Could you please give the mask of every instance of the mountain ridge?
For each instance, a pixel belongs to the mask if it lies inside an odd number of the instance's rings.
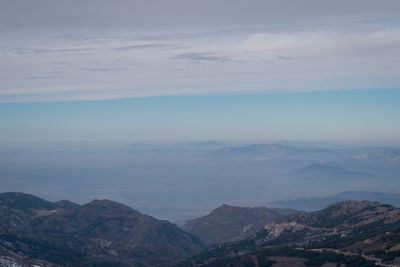
[[[259,262],[264,262],[265,266],[378,266],[397,266],[400,262],[400,209],[389,205],[377,202],[347,200],[330,205],[323,210],[311,212],[303,212],[288,216],[279,222],[265,225],[264,229],[247,239],[215,246],[182,262],[178,266],[259,266]]]
[[[205,246],[198,238],[182,230],[170,222],[156,219],[120,203],[105,199],[106,200],[94,200],[86,204],[65,209],[49,210],[14,209],[14,202],[10,203],[12,207],[7,207],[4,201],[0,207],[0,212],[3,217],[11,218],[10,222],[0,223],[0,247],[17,255],[61,265],[86,266],[100,265],[115,266],[156,266],[163,265],[168,262],[200,252]],[[15,194],[14,196],[26,199],[26,195]],[[46,203],[43,208],[49,208]]]
[[[51,202],[43,199],[39,197],[33,195],[20,192],[7,192],[3,193],[0,193],[0,206],[5,206],[16,209],[22,210],[35,209],[50,210],[60,208],[74,207],[79,205],[75,203],[68,200],[60,200],[55,202]]]

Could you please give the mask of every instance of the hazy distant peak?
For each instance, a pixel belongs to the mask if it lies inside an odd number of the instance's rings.
[[[191,142],[187,142],[177,143],[174,145],[175,147],[190,148],[215,148],[227,146],[229,145],[228,143],[221,141],[193,141]]]
[[[393,150],[383,150],[385,151],[380,151],[367,154],[363,154],[355,156],[356,159],[365,159],[372,160],[383,161],[391,163],[399,163],[400,161],[400,152]]]
[[[334,165],[323,163],[314,163],[301,169],[293,171],[291,174],[293,174],[296,176],[305,176],[317,178],[354,178],[361,178],[372,177],[372,175],[366,173],[349,171],[343,167],[338,165]]]
[[[307,147],[301,147],[283,144],[250,144],[252,145],[241,146],[225,147],[217,150],[216,154],[220,156],[243,157],[255,157],[276,158],[291,157],[301,155],[311,155],[316,154],[321,155],[321,153],[326,154],[332,152],[326,149]]]
[[[274,144],[253,144],[251,145],[235,147],[231,147],[223,148],[222,151],[231,152],[260,152],[265,151],[263,152],[271,151],[275,151],[283,149],[292,149],[292,147],[284,145]]]
[[[309,172],[310,171],[329,171],[342,172],[346,172],[348,171],[344,168],[340,166],[336,165],[324,164],[315,163],[310,165],[309,165],[301,169],[301,171]]]

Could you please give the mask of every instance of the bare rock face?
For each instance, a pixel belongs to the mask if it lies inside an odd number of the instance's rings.
[[[186,222],[183,227],[184,230],[197,236],[204,242],[207,244],[215,244],[244,239],[253,235],[264,228],[265,224],[281,221],[284,217],[275,209],[270,209],[263,207],[248,208],[246,207],[238,207],[226,205],[223,205],[211,211],[209,215]]]

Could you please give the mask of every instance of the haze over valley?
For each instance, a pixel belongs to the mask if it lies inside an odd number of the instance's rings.
[[[96,198],[107,198],[120,201],[158,218],[175,221],[187,217],[204,215],[217,206],[224,204],[243,206],[267,206],[278,200],[287,200],[302,197],[324,197],[347,191],[366,191],[396,193],[399,185],[398,175],[400,171],[400,149],[393,147],[350,147],[338,145],[302,143],[253,144],[220,142],[207,142],[153,143],[120,144],[87,148],[72,143],[69,148],[63,147],[47,148],[41,147],[13,150],[9,149],[0,151],[1,162],[0,179],[2,191],[19,191],[31,193],[55,201],[62,198],[84,203]]]

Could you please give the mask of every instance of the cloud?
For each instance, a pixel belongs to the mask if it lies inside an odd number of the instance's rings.
[[[196,61],[223,61],[223,62],[232,60],[228,57],[216,56],[215,54],[211,53],[182,53],[184,54],[179,54],[174,56],[173,58],[176,59],[180,59]]]
[[[293,60],[293,57],[285,56],[278,56],[277,59],[280,60]]]
[[[59,76],[53,75],[55,76],[37,76],[27,77],[27,79],[32,80],[42,80],[57,79],[61,78],[63,76]]]
[[[118,47],[114,48],[114,50],[124,51],[129,50],[147,49],[150,48],[162,48],[167,46],[163,44],[146,44],[144,45],[134,45]]]
[[[53,62],[49,64],[58,65],[64,65],[68,64],[68,62],[62,61],[55,61],[57,62]]]
[[[101,67],[98,67],[94,68],[83,68],[81,69],[87,71],[92,72],[107,72],[118,71],[118,69],[114,68]]]
[[[84,52],[94,50],[94,48],[70,48],[54,49],[44,48],[28,49],[24,48],[14,49],[14,54],[33,54],[52,53],[69,53]]]
[[[351,27],[339,28],[272,30],[264,27],[256,28],[222,29],[217,31],[201,30],[184,31],[168,33],[150,33],[111,35],[101,34],[55,37],[51,35],[45,38],[1,37],[3,42],[0,46],[0,102],[37,101],[69,101],[184,94],[204,94],[309,91],[378,88],[395,88],[400,86],[400,27],[380,25],[380,26],[355,29]],[[62,72],[62,76],[54,76]]]
[[[251,25],[256,27],[265,26],[276,29],[280,29],[289,27],[293,29],[317,28],[321,25],[334,24],[339,25],[341,20],[345,26],[352,21],[373,20],[377,21],[398,16],[400,5],[399,0],[385,0],[383,5],[380,1],[372,0],[338,0],[334,1],[302,0],[300,5],[297,0],[251,0],[247,1],[239,0],[206,0],[198,1],[176,0],[158,0],[152,1],[130,0],[115,0],[111,2],[103,0],[87,0],[83,1],[75,0],[65,1],[43,0],[34,1],[30,0],[5,1],[0,10],[0,24],[5,31],[35,31],[40,30],[44,31],[71,32],[83,31],[85,29],[99,33],[106,31],[115,32],[115,29],[131,32],[137,32],[162,31],[169,30],[173,31],[195,29],[237,28]]]

